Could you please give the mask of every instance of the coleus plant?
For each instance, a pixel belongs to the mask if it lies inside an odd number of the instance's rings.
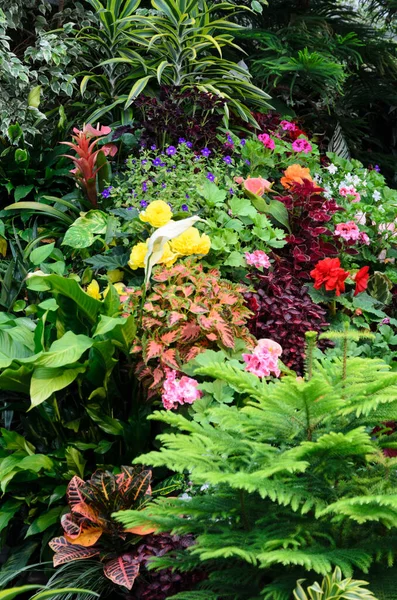
[[[237,339],[241,340],[249,347],[256,345],[246,326],[251,313],[244,303],[243,293],[247,291],[246,286],[229,282],[220,278],[219,270],[215,269],[205,271],[200,263],[195,263],[190,259],[166,269],[158,270],[153,276],[154,284],[143,306],[141,329],[137,333],[137,340],[131,351],[140,358],[136,370],[139,377],[146,380],[150,386],[149,394],[153,395],[161,385],[165,376],[166,366],[179,371],[185,363],[207,349],[235,349]],[[127,297],[124,307],[125,315],[138,313],[142,292],[136,291]]]
[[[138,509],[144,505],[151,495],[151,471],[137,467],[123,466],[120,474],[115,475],[107,471],[99,470],[94,473],[89,481],[85,481],[77,476],[73,477],[67,488],[67,498],[71,513],[64,514],[61,520],[64,535],[51,540],[49,545],[55,552],[53,562],[55,567],[64,564],[83,559],[99,558],[103,563],[104,575],[116,584],[131,589],[139,573],[140,563],[137,551],[130,551],[130,545],[134,540],[127,539],[128,533],[140,536],[153,533],[153,529],[138,527],[126,529],[112,518],[112,512],[134,507]],[[142,537],[136,537],[135,542],[139,542]]]

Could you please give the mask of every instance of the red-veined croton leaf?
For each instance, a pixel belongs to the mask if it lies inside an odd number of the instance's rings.
[[[55,552],[53,559],[53,563],[54,567],[78,560],[88,559],[99,555],[99,549],[92,547],[88,548],[78,545],[74,545],[67,541],[65,537],[61,536],[50,541],[49,545]]]
[[[131,590],[135,580],[139,573],[139,562],[130,554],[124,554],[104,564],[104,573],[106,577],[116,584],[125,587],[129,590]]]

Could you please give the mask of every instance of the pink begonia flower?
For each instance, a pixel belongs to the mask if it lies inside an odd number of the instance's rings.
[[[295,124],[285,120],[284,120],[282,121],[281,121],[280,125],[284,131],[294,131],[298,128],[297,127]]]
[[[260,177],[254,178],[249,178],[243,181],[244,188],[248,191],[258,196],[263,196],[264,193],[271,190],[271,182],[265,179]]]
[[[242,184],[244,182],[244,178],[241,176],[237,176],[239,177],[234,177],[234,181],[238,184]]]
[[[342,185],[341,187],[340,185],[339,191],[340,195],[345,196],[343,197],[352,196],[354,199],[351,201],[354,203],[360,202],[361,198],[360,194],[357,191],[354,186],[346,186]]]
[[[354,217],[354,221],[359,225],[365,225],[366,223],[366,213],[360,211],[356,213]]]
[[[339,236],[346,241],[355,241],[359,240],[360,234],[357,224],[353,221],[350,221],[346,223],[341,223],[336,226],[335,232],[334,232],[336,236]]]
[[[246,363],[246,370],[260,377],[265,377],[270,376],[272,372],[277,377],[279,377],[280,373],[278,366],[278,359],[282,353],[282,349],[280,345],[272,340],[268,339],[260,339],[252,354],[242,354],[243,359]]]
[[[360,232],[359,238],[359,242],[363,243],[365,245],[370,245],[370,239],[368,235],[364,232]]]
[[[269,268],[271,265],[268,255],[263,251],[257,250],[252,253],[246,252],[245,255],[245,259],[248,265],[254,266],[257,268],[263,267],[264,268]]]
[[[309,141],[303,138],[299,138],[292,143],[292,148],[295,152],[299,152],[308,153],[312,151],[312,146]]]
[[[197,389],[198,381],[183,375],[181,378],[177,378],[177,372],[174,370],[166,368],[166,378],[163,385],[162,403],[165,409],[170,410],[175,408],[179,405],[187,404],[191,404],[202,396],[202,392]]]
[[[114,157],[118,151],[118,147],[114,144],[112,143],[108,143],[110,144],[105,144],[105,145],[101,147],[102,152],[106,155],[104,156],[109,156]]]
[[[265,147],[271,150],[273,150],[275,147],[275,143],[272,139],[269,134],[265,133],[258,135],[258,140],[262,142]]]

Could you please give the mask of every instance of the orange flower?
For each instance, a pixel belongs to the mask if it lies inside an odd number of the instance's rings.
[[[298,164],[294,164],[287,168],[284,173],[284,177],[281,178],[281,183],[284,188],[289,188],[296,183],[302,184],[304,179],[312,181],[309,168],[304,168]]]

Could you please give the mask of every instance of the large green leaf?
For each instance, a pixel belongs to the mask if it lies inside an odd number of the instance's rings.
[[[46,244],[36,248],[31,252],[29,257],[31,261],[34,265],[38,265],[46,260],[51,254],[54,248],[55,242],[50,244]]]
[[[104,335],[114,330],[115,327],[119,325],[124,326],[127,324],[127,319],[123,317],[111,317],[104,315],[100,315],[100,319],[98,324],[93,334],[93,338],[99,335]]]
[[[32,351],[23,343],[14,339],[12,335],[12,329],[6,330],[0,328],[0,370],[10,366],[13,360],[26,358],[32,355]]]
[[[19,509],[22,504],[22,500],[19,500],[12,498],[2,504],[0,514],[0,532],[7,526],[9,522],[13,517]]]
[[[30,388],[31,404],[32,404],[31,408],[37,406],[47,399],[55,392],[63,389],[72,383],[76,379],[78,375],[86,370],[86,365],[70,369],[60,368],[53,368],[39,367],[33,371]]]
[[[50,216],[54,217],[61,221],[67,225],[71,225],[73,223],[73,219],[61,211],[43,203],[24,201],[26,202],[18,202],[9,206],[5,207],[5,210],[24,210],[32,212],[33,214],[38,211],[43,212]]]
[[[55,296],[64,296],[74,301],[76,308],[84,314],[91,323],[96,323],[97,315],[101,308],[102,304],[101,302],[91,297],[86,293],[82,289],[75,280],[62,277],[58,275],[48,275],[35,273],[27,279],[27,288],[37,291],[52,291]]]
[[[30,597],[33,600],[43,600],[47,598],[51,599],[52,598],[59,594],[75,594],[84,593],[99,597],[99,594],[90,590],[82,588],[51,588],[46,590],[46,589]],[[12,600],[19,595],[23,594],[24,595],[34,590],[43,590],[42,586],[38,585],[26,585],[22,586],[16,587],[0,591],[0,600]]]
[[[33,367],[29,366],[21,365],[18,369],[8,368],[1,372],[0,377],[0,389],[17,392],[21,393],[28,394]]]
[[[91,246],[95,240],[95,237],[89,230],[82,226],[71,226],[67,231],[62,242],[62,245],[67,245],[77,249],[86,248]]]
[[[34,367],[45,367],[56,368],[72,364],[79,360],[81,357],[94,343],[92,339],[84,335],[77,335],[71,331],[67,331],[60,339],[53,342],[48,352],[44,352],[21,361],[25,363],[34,363]]]
[[[59,521],[61,515],[64,509],[63,505],[51,509],[44,513],[34,520],[28,529],[25,538],[42,532]]]

